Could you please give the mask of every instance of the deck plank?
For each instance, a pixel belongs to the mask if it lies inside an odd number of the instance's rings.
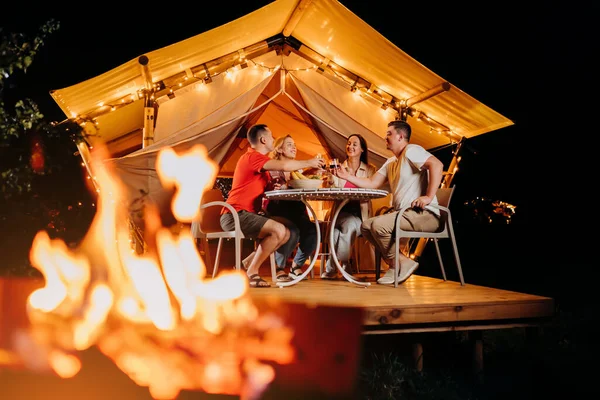
[[[461,286],[459,282],[448,281],[424,276],[415,275],[395,289],[392,285],[379,285],[374,282],[368,287],[360,287],[344,280],[338,281],[328,281],[317,278],[305,280],[294,286],[282,288],[274,287],[267,289],[250,289],[251,297],[257,301],[271,301],[276,300],[293,303],[300,303],[313,307],[323,306],[356,307],[364,309],[364,326],[427,324],[436,323],[450,324],[479,321],[499,325],[510,319],[512,325],[520,321],[550,318],[554,312],[554,299],[547,297],[469,284]]]

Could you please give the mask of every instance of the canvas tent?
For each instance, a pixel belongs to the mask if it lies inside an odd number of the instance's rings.
[[[131,199],[135,199],[143,188],[151,200],[160,205],[165,197],[153,166],[157,151],[168,145],[180,150],[198,143],[205,145],[211,158],[220,164],[220,176],[231,176],[238,157],[246,148],[245,132],[253,123],[266,123],[276,136],[290,133],[295,138],[301,158],[322,154],[343,159],[346,137],[353,133],[362,133],[369,145],[371,162],[379,166],[389,155],[383,139],[388,121],[399,118],[407,120],[413,128],[412,142],[429,149],[447,145],[511,125],[511,121],[449,83],[409,56],[336,0],[277,0],[236,20],[188,39],[145,54],[100,75],[69,87],[52,91],[51,95],[67,116],[78,121],[86,128],[88,146],[106,145],[113,158],[107,161],[114,165],[130,190]]]

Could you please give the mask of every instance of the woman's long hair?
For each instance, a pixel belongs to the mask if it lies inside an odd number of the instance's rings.
[[[278,150],[281,150],[282,147],[284,142],[286,138],[291,138],[293,139],[291,135],[289,133],[288,135],[281,137],[277,138],[274,143],[274,148],[272,152],[270,153],[270,157],[277,160],[281,159],[282,155]]]

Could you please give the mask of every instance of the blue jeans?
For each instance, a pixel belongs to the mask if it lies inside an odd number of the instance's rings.
[[[290,239],[276,251],[275,256],[276,264],[278,268],[285,268],[287,259],[298,244],[298,249],[293,260],[294,264],[299,267],[303,266],[310,255],[315,252],[317,244],[316,235],[316,229],[314,223],[307,218],[299,217],[295,221],[279,216],[272,216],[271,218],[284,224],[290,230]]]

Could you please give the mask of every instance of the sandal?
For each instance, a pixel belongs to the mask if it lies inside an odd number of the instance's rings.
[[[336,270],[332,271],[326,271],[321,274],[321,279],[330,280],[337,280],[338,276],[338,271]]]
[[[303,273],[303,271],[301,267],[296,267],[290,270],[289,276],[290,278],[295,279],[299,278]],[[306,277],[303,279],[305,280],[308,278]]]
[[[293,280],[289,275],[285,273],[285,269],[283,268],[277,268],[276,271],[276,280],[279,282],[289,282]]]
[[[259,288],[266,288],[270,287],[270,284],[263,279],[261,278],[259,274],[255,274],[248,276],[249,280],[249,285],[250,287]]]

